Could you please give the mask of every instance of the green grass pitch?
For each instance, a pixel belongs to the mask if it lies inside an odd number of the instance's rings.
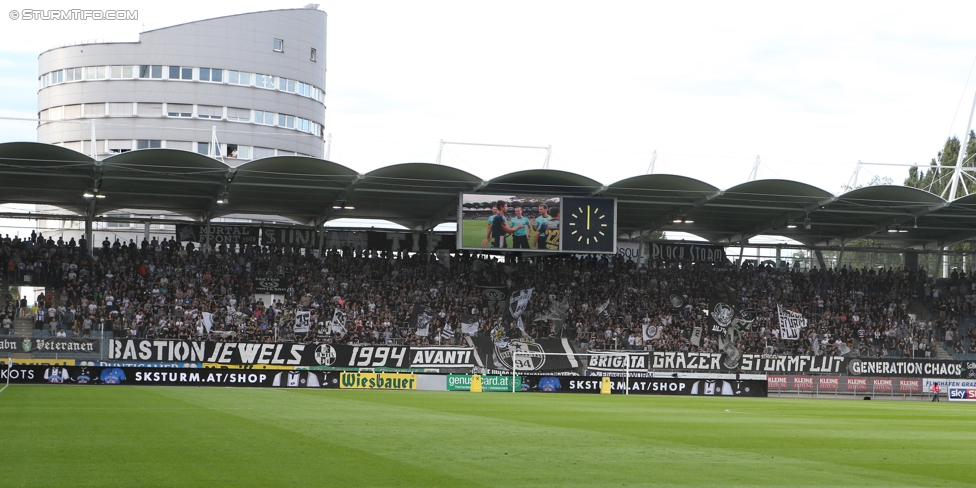
[[[461,230],[462,247],[469,248],[480,248],[487,231],[487,220],[464,219],[462,223]],[[507,238],[508,243],[510,244],[511,239]]]
[[[0,484],[13,487],[68,486],[599,486],[683,485],[698,486],[972,486],[976,481],[976,405],[956,403],[821,400],[575,395],[570,394],[365,391],[169,387],[13,385],[0,395]]]

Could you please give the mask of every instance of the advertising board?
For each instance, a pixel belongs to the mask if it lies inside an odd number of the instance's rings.
[[[738,396],[767,397],[766,381],[756,380],[725,380],[706,378],[679,378],[675,379],[655,378],[609,378],[611,394],[683,395],[696,396]],[[600,393],[604,382],[603,378],[587,377],[527,376],[523,379],[521,391],[548,392]]]
[[[339,388],[344,389],[383,389],[412,390],[416,389],[416,374],[390,373],[365,373],[343,372],[338,375],[340,375]]]
[[[512,376],[494,375],[482,375],[482,392],[512,392]],[[472,375],[449,374],[447,377],[447,391],[470,391],[471,387]],[[515,376],[515,384],[519,386],[522,384],[522,376]]]
[[[0,369],[0,381],[6,382],[8,375],[11,383],[32,383],[98,385],[206,386],[239,387],[332,388],[339,388],[339,373],[331,372],[301,371],[237,371],[171,368],[121,367],[106,367],[84,366],[73,367],[55,366],[38,366],[16,366],[10,369]]]
[[[950,387],[947,391],[949,401],[955,401],[976,402],[976,388],[966,387]]]

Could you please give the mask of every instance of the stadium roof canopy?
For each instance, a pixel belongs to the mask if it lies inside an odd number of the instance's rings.
[[[319,225],[336,218],[381,219],[395,222],[413,230],[430,230],[440,223],[457,221],[459,193],[474,192],[489,195],[588,195],[617,198],[620,239],[633,240],[656,230],[688,232],[719,244],[736,244],[758,235],[781,235],[809,246],[832,247],[863,237],[880,240],[899,248],[933,248],[976,237],[976,194],[948,202],[929,192],[902,186],[877,186],[861,188],[838,196],[801,182],[782,180],[751,181],[723,190],[693,178],[659,174],[635,176],[607,185],[575,173],[543,169],[521,171],[486,180],[456,168],[426,163],[397,164],[361,174],[350,168],[317,158],[286,156],[259,159],[235,167],[196,153],[165,149],[151,149],[127,152],[98,161],[70,149],[32,142],[0,143],[0,203],[56,205],[81,217],[96,217],[121,209],[169,211],[199,222],[222,216],[279,216],[302,225]]]

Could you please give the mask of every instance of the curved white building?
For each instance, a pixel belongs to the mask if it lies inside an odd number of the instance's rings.
[[[38,142],[56,144],[92,155],[92,121],[95,129],[95,158],[143,148],[168,148],[211,154],[214,127],[221,155],[228,164],[278,155],[305,155],[321,158],[325,154],[323,141],[326,33],[327,14],[311,5],[303,9],[278,10],[241,14],[183,24],[140,33],[139,42],[80,44],[51,49],[39,55]]]

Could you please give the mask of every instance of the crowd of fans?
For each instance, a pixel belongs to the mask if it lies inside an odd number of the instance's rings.
[[[448,261],[430,255],[331,249],[320,257],[297,249],[248,246],[231,251],[222,246],[207,253],[171,239],[126,243],[105,241],[90,254],[83,239],[66,242],[32,234],[29,239],[3,237],[0,253],[8,284],[29,275],[49,291],[37,297],[37,305],[29,309],[26,298],[7,294],[0,323],[8,334],[12,317],[32,317],[39,334],[87,338],[102,330],[123,337],[190,339],[225,341],[291,341],[418,344],[463,343],[461,321],[478,320],[478,335],[491,335],[505,329],[510,337],[543,338],[565,337],[583,348],[682,351],[718,351],[717,338],[706,333],[698,344],[691,343],[695,328],[708,329],[706,313],[710,288],[723,282],[737,294],[737,315],[748,324],[738,331],[737,344],[743,352],[825,355],[846,354],[867,357],[931,356],[934,345],[963,318],[972,315],[975,303],[971,279],[958,272],[940,286],[924,270],[874,269],[803,270],[747,265],[653,262],[641,265],[618,256],[536,256],[499,258],[459,252]],[[783,340],[778,323],[777,306],[801,313],[808,323],[798,340]],[[504,312],[509,292],[530,288],[534,291],[522,317],[523,331]],[[254,293],[256,280],[270,276],[286,281],[288,290],[272,297]],[[435,312],[427,333],[411,325],[411,315],[418,302]],[[929,306],[935,318],[917,318],[908,311],[912,298]],[[310,311],[310,331],[295,333],[295,318],[298,311]],[[944,337],[948,344],[962,346],[961,337]]]

